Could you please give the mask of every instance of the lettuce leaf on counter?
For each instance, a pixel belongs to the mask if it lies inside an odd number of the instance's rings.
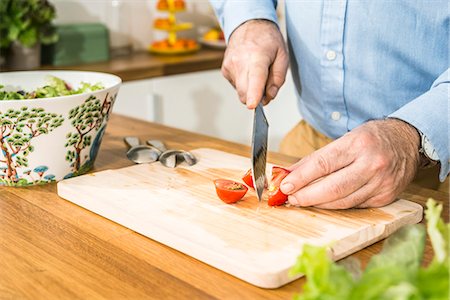
[[[411,225],[403,227],[386,240],[380,253],[372,257],[364,271],[358,270],[351,272],[349,268],[332,261],[327,254],[327,247],[304,246],[302,253],[291,270],[291,275],[304,274],[307,279],[301,294],[294,296],[295,300],[312,300],[316,299],[325,300],[329,299],[358,300],[384,299],[389,300],[449,299],[449,279],[450,275],[449,260],[449,239],[450,225],[445,223],[440,217],[442,210],[442,205],[438,205],[434,200],[428,199],[426,213],[427,229],[436,256],[428,267],[422,267],[426,237],[425,227],[421,224]]]

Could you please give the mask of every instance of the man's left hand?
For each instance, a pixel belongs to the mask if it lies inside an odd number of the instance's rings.
[[[291,172],[282,182],[281,191],[289,196],[288,199],[291,204],[299,206],[312,206],[329,209],[343,209],[355,207],[379,207],[391,203],[406,187],[414,179],[419,163],[419,155],[418,151],[420,140],[417,130],[409,124],[397,119],[389,119],[385,120],[370,121],[354,129],[337,140],[307,156],[289,168]]]

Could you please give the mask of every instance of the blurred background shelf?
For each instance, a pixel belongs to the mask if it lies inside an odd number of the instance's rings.
[[[94,71],[111,73],[121,77],[124,82],[129,81],[153,78],[163,76],[181,74],[193,72],[220,69],[223,58],[224,50],[203,49],[193,54],[178,56],[154,56],[144,51],[132,53],[128,56],[113,58],[105,62],[83,64],[79,65],[65,66],[52,66],[44,65],[39,69],[46,70],[75,70]]]

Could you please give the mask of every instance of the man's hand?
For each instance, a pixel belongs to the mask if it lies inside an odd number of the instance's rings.
[[[402,192],[415,176],[419,163],[419,135],[415,128],[405,122],[394,119],[371,121],[358,127],[321,149],[304,158],[289,168],[291,172],[283,181],[281,187],[282,192],[289,195],[288,199],[291,204],[301,206],[312,206],[329,209],[342,209],[354,207],[378,207],[386,205],[394,201],[396,196]]]
[[[273,22],[265,20],[250,20],[238,27],[232,34],[229,40],[222,66],[222,74],[236,89],[241,102],[251,109],[255,108],[265,93],[264,105],[268,103],[273,99],[284,82],[288,66],[288,55],[283,38],[277,26]]]

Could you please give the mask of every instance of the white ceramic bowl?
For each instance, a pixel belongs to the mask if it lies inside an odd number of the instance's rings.
[[[75,71],[26,71],[22,72],[8,72],[0,73],[0,84],[4,85],[7,89],[14,88],[30,91],[45,85],[47,75],[55,76],[64,80],[75,88],[82,82],[94,84],[100,82],[105,88],[97,91],[75,95],[49,98],[26,100],[0,100],[0,186],[25,186],[52,182],[86,173],[94,164],[107,123],[121,83],[121,79],[114,75],[104,73]]]

